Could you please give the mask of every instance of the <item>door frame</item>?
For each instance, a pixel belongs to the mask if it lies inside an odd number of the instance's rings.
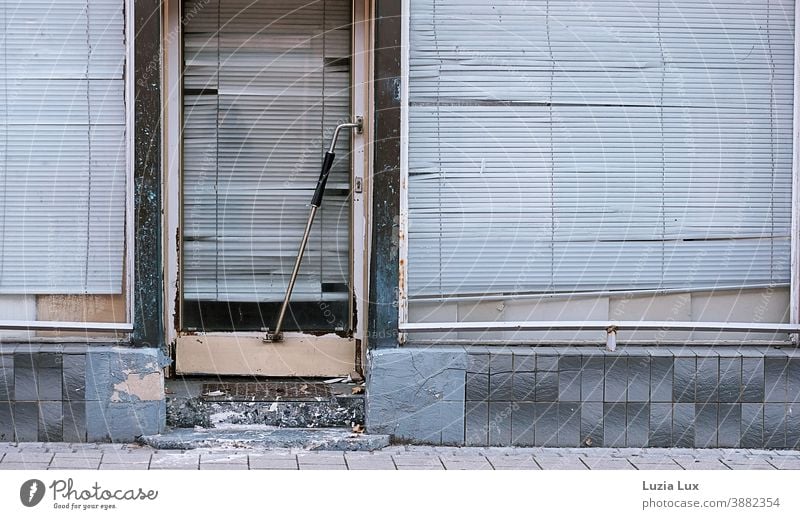
[[[182,21],[191,19],[193,12],[183,13],[183,0],[164,0],[162,10],[164,133],[164,180],[163,243],[165,272],[164,305],[165,338],[175,360],[177,373],[203,373],[225,375],[313,376],[333,376],[346,374],[355,369],[365,335],[368,279],[370,202],[372,93],[371,0],[352,0],[353,23],[351,45],[351,107],[353,115],[363,115],[365,120],[363,134],[352,133],[351,185],[362,184],[362,193],[353,193],[351,200],[351,275],[355,312],[352,337],[341,337],[333,333],[320,336],[287,331],[281,343],[264,343],[264,333],[246,332],[188,332],[180,330],[180,292],[182,184],[182,40]]]

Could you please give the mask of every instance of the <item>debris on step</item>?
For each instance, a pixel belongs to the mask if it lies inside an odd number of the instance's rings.
[[[351,391],[352,391],[352,394],[363,394],[365,389],[366,388],[362,385],[357,385],[359,386],[354,386]]]
[[[353,424],[352,427],[352,431],[353,433],[362,434],[365,432],[365,428],[363,424]]]
[[[359,373],[355,371],[351,371],[353,372],[350,372],[349,377],[351,381],[357,384],[364,382],[364,377]]]
[[[348,379],[348,377],[338,377],[340,378],[335,378],[329,379],[322,381],[326,384],[333,384],[342,382],[346,382]]]

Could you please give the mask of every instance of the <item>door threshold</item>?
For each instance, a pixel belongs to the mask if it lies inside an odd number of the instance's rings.
[[[335,377],[346,376],[355,369],[356,339],[344,338],[332,334],[317,336],[286,332],[283,342],[263,342],[264,333],[216,333],[185,335],[177,338],[175,351],[176,359],[175,369],[177,375],[223,375],[289,377]]]

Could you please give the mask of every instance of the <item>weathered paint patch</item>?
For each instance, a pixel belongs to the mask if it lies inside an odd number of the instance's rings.
[[[119,402],[134,399],[141,401],[156,401],[164,399],[163,379],[161,372],[153,372],[144,374],[128,373],[124,381],[115,384],[111,399],[112,402]]]

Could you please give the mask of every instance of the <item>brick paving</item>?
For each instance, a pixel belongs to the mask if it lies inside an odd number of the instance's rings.
[[[0,470],[164,470],[453,470],[800,470],[800,451],[773,451],[738,449],[589,448],[508,448],[393,446],[372,452],[353,452],[270,450],[200,449],[184,451],[163,451],[132,444],[0,443]]]

